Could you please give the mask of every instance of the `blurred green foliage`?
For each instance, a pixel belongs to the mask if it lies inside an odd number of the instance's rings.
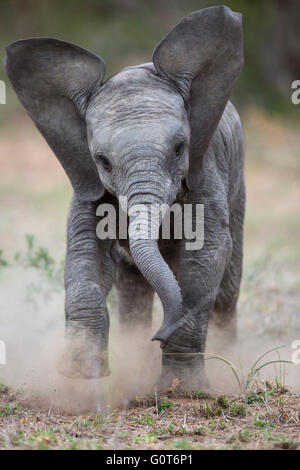
[[[27,250],[25,254],[18,252],[15,255],[15,262],[20,265],[24,266],[26,268],[33,268],[40,269],[46,275],[49,280],[56,281],[61,284],[63,280],[64,264],[64,260],[61,260],[58,267],[55,259],[50,255],[48,249],[44,247],[36,247],[36,240],[34,234],[26,234],[26,240]],[[3,254],[1,249],[0,254]],[[7,261],[5,265],[8,265]]]
[[[4,46],[19,38],[35,36],[44,36],[55,37],[76,43],[102,56],[107,66],[107,77],[117,72],[121,67],[151,60],[152,52],[155,46],[160,40],[185,14],[201,8],[224,3],[232,9],[243,13],[245,54],[245,67],[235,88],[234,99],[239,106],[258,103],[271,111],[292,113],[296,111],[290,100],[290,84],[285,94],[280,91],[266,78],[265,61],[262,57],[262,52],[267,46],[270,32],[274,26],[272,13],[281,0],[230,0],[221,2],[214,0],[87,0],[83,1],[71,0],[0,0],[1,25],[0,30],[0,48],[4,56]],[[6,114],[20,108],[10,86],[8,85]],[[265,56],[272,58],[277,52],[271,45]],[[3,67],[1,67],[0,78],[7,81]],[[4,109],[0,107],[3,114]]]

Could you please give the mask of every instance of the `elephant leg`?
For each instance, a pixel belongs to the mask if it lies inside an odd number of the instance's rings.
[[[239,295],[242,274],[243,252],[243,224],[245,208],[245,191],[243,186],[237,197],[237,203],[230,215],[230,231],[232,242],[232,254],[229,262],[225,270],[224,274],[216,300],[212,317],[212,323],[219,331],[220,345],[222,350],[229,345],[235,344],[237,340],[237,312],[236,307]]]
[[[187,391],[206,389],[208,385],[204,369],[204,356],[208,324],[224,272],[231,255],[232,243],[229,228],[229,219],[226,201],[224,197],[216,199],[210,198],[206,201],[200,200],[204,205],[205,222],[204,245],[200,250],[187,250],[183,239],[181,250],[178,277],[183,299],[183,309],[184,323],[170,338],[163,352],[162,362],[163,366],[159,382],[161,388],[168,387],[174,378],[179,379],[182,388]],[[197,201],[197,195],[194,196]]]
[[[150,330],[152,325],[152,313],[154,294],[154,290],[146,280],[135,265],[130,263],[125,260],[121,260],[117,265],[116,286],[118,295],[119,311],[119,316],[120,326],[122,330],[132,330],[141,327],[141,328]]]
[[[67,250],[65,268],[65,282],[66,296],[65,303],[66,325],[66,346],[58,367],[61,373],[69,377],[97,378],[109,374],[107,345],[108,347],[109,319],[105,297],[112,284],[114,269],[114,263],[110,256],[110,241],[100,241],[96,234],[96,204],[88,202],[79,202],[75,195],[72,200],[68,218],[67,239]]]

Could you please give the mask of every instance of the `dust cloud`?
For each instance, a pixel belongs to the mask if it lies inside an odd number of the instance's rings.
[[[64,292],[62,288],[52,290],[48,285],[48,281],[41,280],[41,273],[33,268],[11,267],[1,271],[0,314],[0,339],[6,343],[7,365],[0,365],[0,382],[10,386],[14,390],[20,390],[22,394],[33,406],[47,408],[51,411],[76,414],[85,412],[96,413],[110,412],[117,407],[126,408],[129,402],[138,395],[153,393],[155,381],[160,374],[161,352],[158,342],[150,342],[151,335],[132,331],[120,334],[115,307],[111,308],[110,361],[111,376],[98,380],[68,379],[58,374],[56,367],[64,341]],[[261,355],[273,347],[286,344],[286,348],[280,351],[280,358],[290,360],[293,352],[290,346],[296,335],[275,340],[264,336],[258,337],[240,328],[238,346],[228,345],[220,350],[220,337],[211,325],[209,331],[206,353],[218,354],[235,364],[238,373],[241,379],[247,375],[251,364]],[[206,360],[206,369],[212,391],[216,393],[239,392],[237,381],[228,365],[217,359]],[[300,381],[299,366],[293,365],[273,364],[261,370],[260,378],[273,380],[276,378],[295,391],[300,390]],[[161,308],[157,299],[155,304],[153,332],[161,322]],[[279,359],[275,351],[262,360],[274,360]]]
[[[56,369],[64,343],[64,290],[49,292],[48,281],[41,283],[41,273],[31,268],[26,269],[13,267],[5,269],[5,278],[2,271],[0,299],[0,339],[6,343],[6,365],[0,365],[0,382],[20,391],[25,398],[37,406],[48,407],[65,413],[94,412],[109,410],[117,406],[126,406],[136,395],[148,393],[160,372],[160,351],[159,344],[150,341],[151,333],[145,338],[142,332],[124,332],[120,333],[115,311],[111,312],[111,325],[109,351],[111,375],[100,380],[69,379],[60,375]]]

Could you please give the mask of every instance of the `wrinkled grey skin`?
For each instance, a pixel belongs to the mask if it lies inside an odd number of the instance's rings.
[[[228,99],[243,62],[241,16],[224,7],[213,7],[187,15],[159,44],[153,54],[153,63],[127,68],[103,83],[104,64],[101,58],[74,45],[53,39],[43,38],[18,41],[7,48],[6,69],[15,90],[24,106],[64,167],[74,189],[68,221],[67,250],[65,273],[67,344],[61,370],[65,375],[92,378],[109,374],[108,357],[109,317],[105,298],[114,282],[118,290],[120,322],[130,328],[150,328],[154,292],[158,293],[164,309],[163,324],[153,339],[159,340],[163,348],[163,366],[159,384],[166,386],[177,376],[185,389],[199,389],[205,385],[202,356],[198,352],[204,352],[208,321],[214,310],[219,327],[235,336],[235,315],[242,269],[242,240],[245,197],[243,171],[243,137],[239,116]],[[111,202],[117,209],[119,196],[127,196],[130,209],[134,204],[173,203],[204,204],[205,223],[204,246],[200,251],[186,251],[185,240],[99,240],[96,236],[96,208],[100,203]],[[150,229],[145,222],[145,232]]]

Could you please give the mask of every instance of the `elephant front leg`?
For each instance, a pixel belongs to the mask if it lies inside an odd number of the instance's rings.
[[[214,304],[215,295],[212,291],[204,303],[193,291],[185,293],[189,298],[183,296],[185,322],[170,338],[162,353],[162,371],[158,383],[159,389],[165,389],[171,386],[173,382],[178,384],[178,388],[185,391],[192,391],[205,390],[209,388],[209,384],[205,373],[204,364],[204,357],[206,338],[209,318]]]
[[[184,324],[172,335],[163,351],[162,364],[162,371],[159,381],[161,388],[167,388],[174,379],[178,379],[181,388],[186,391],[208,389],[208,383],[204,368],[204,356],[208,324],[226,265],[231,254],[231,239],[227,225],[215,219],[214,227],[210,227],[206,230],[203,249],[196,251],[189,251],[185,249],[185,244],[183,240],[179,272],[179,282],[183,299],[183,308]]]
[[[97,239],[96,232],[96,206],[92,203],[80,203],[74,195],[71,205],[68,222],[67,245],[67,250],[65,270],[65,279],[66,299],[65,303],[66,323],[66,341],[65,348],[58,366],[59,372],[68,377],[96,378],[109,375],[108,351],[109,318],[105,297],[112,284],[113,272],[113,262],[110,256],[110,242],[103,242]]]

